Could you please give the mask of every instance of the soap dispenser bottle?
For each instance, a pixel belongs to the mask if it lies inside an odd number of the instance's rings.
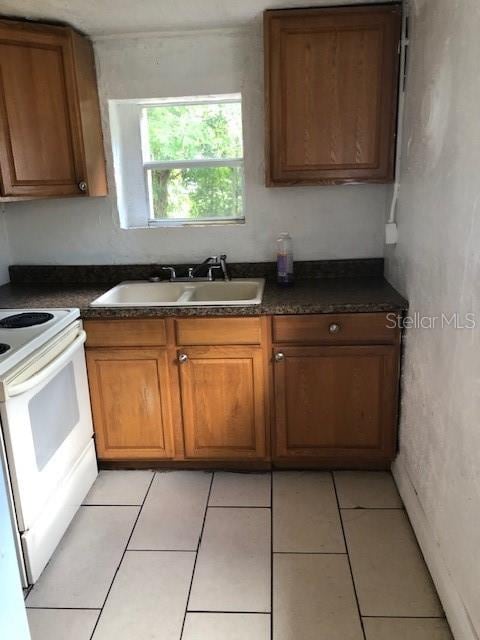
[[[288,232],[281,232],[277,239],[277,280],[280,285],[287,286],[293,284],[294,277],[293,268],[293,249],[292,238]]]

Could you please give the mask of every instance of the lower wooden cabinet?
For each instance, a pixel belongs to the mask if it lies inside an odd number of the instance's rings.
[[[259,347],[221,346],[217,347],[192,347],[179,351],[179,371],[185,454],[185,458],[222,459],[240,459],[263,458],[265,454],[266,427],[265,422],[265,379],[263,350]]]
[[[332,461],[332,466],[354,465],[363,462],[374,464],[375,460],[388,460],[394,457],[396,445],[395,431],[398,376],[398,348],[394,346],[337,346],[315,347],[311,346],[278,348],[274,350],[274,390],[276,415],[273,459]]]
[[[166,348],[148,348],[95,348],[87,350],[87,362],[98,459],[131,460],[172,458],[174,454],[169,373]]]
[[[263,318],[204,318],[137,320],[85,321],[87,336],[87,361],[98,457],[105,461],[158,461],[197,467],[208,463],[228,466],[265,467],[271,461],[275,466],[334,468],[386,468],[395,456],[400,343],[399,331],[386,323],[386,314],[321,314]]]

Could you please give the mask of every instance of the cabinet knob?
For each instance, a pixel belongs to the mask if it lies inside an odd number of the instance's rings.
[[[274,358],[276,362],[280,362],[284,360],[285,358],[285,354],[281,352],[279,352],[275,354]]]
[[[178,362],[181,364],[183,364],[187,362],[188,360],[188,355],[184,353],[180,353],[178,356]]]
[[[331,323],[329,327],[329,331],[331,334],[335,334],[339,332],[340,330],[340,325],[335,323]]]
[[[85,192],[87,191],[87,182],[85,181],[81,181],[78,183],[78,187],[80,191]]]

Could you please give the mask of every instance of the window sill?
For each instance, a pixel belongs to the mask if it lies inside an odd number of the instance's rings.
[[[172,220],[164,221],[149,221],[149,223],[144,225],[125,226],[121,227],[126,230],[153,229],[178,228],[190,228],[207,227],[226,225],[242,225],[246,223],[245,218],[235,218],[237,219],[205,220],[196,222],[190,221],[176,221]]]

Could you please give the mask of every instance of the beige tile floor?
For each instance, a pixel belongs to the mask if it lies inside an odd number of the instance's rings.
[[[188,471],[102,471],[44,573],[25,600],[33,640],[407,640],[453,640],[391,475],[383,472],[280,472],[258,474]]]

